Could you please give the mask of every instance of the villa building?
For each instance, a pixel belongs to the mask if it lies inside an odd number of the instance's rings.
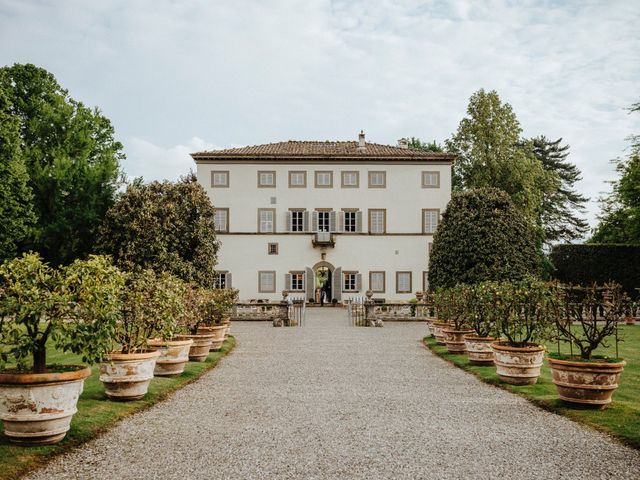
[[[294,295],[316,300],[323,294],[326,302],[340,301],[372,290],[377,298],[391,300],[409,300],[417,290],[426,290],[429,250],[440,216],[450,199],[453,155],[410,149],[406,140],[400,140],[396,146],[367,143],[362,132],[357,141],[292,141],[230,149],[194,153],[198,179],[209,195],[216,209],[215,222],[221,244],[218,266],[218,286],[238,288],[242,300],[259,299],[280,300],[282,290],[288,290]]]

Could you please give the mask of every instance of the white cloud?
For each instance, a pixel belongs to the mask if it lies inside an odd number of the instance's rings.
[[[636,0],[603,1],[440,1],[275,0],[269,1],[218,0],[214,2],[125,1],[95,2],[15,2],[0,0],[0,63],[33,62],[51,70],[74,97],[101,108],[112,119],[130,157],[125,165],[129,175],[177,177],[191,166],[189,158],[181,153],[185,138],[214,139],[224,147],[292,139],[354,139],[361,128],[371,140],[390,144],[407,134],[442,141],[452,133],[463,116],[469,96],[479,88],[497,89],[503,99],[512,104],[528,136],[563,137],[572,147],[572,159],[583,170],[585,194],[594,198],[608,186],[602,182],[615,176],[608,160],[622,154],[627,134],[640,131],[640,120],[629,116],[624,109],[639,98],[640,9]],[[590,220],[598,209],[591,203]]]

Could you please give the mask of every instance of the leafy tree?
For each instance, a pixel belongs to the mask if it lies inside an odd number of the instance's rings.
[[[435,234],[429,262],[429,284],[431,289],[450,288],[460,283],[474,284],[486,281],[516,281],[539,273],[540,261],[538,236],[535,229],[524,215],[519,211],[506,193],[496,188],[483,188],[454,193],[443,215],[442,220]]]
[[[219,245],[214,228],[214,209],[206,193],[197,181],[195,175],[191,174],[176,182],[154,182],[144,185],[130,185],[107,213],[100,229],[97,251],[111,255],[119,266],[126,270],[152,269],[158,273],[168,272],[185,281],[209,288],[214,287],[215,269]]]
[[[620,178],[612,183],[613,187],[612,192],[602,199],[602,213],[591,241],[595,243],[616,244],[614,243],[640,245],[640,135],[633,135],[629,138],[630,144],[630,152],[627,158],[615,160],[616,170],[620,174]],[[640,103],[636,103],[630,108],[630,112],[640,112]]]
[[[11,109],[9,96],[3,86],[6,83],[2,81],[3,74],[0,70],[0,214],[0,264],[4,260],[13,258],[17,253],[19,244],[27,238],[35,221],[35,217],[32,206],[33,196],[28,184],[28,177],[20,147],[20,124],[18,119],[7,112]]]
[[[19,122],[20,145],[29,178],[29,184],[34,196],[34,208],[37,218],[33,233],[24,244],[23,248],[37,250],[52,264],[69,263],[76,258],[86,256],[92,249],[97,229],[105,212],[114,202],[116,191],[123,182],[119,164],[124,157],[121,144],[114,140],[114,130],[109,120],[97,109],[90,109],[70,97],[67,91],[60,86],[52,74],[31,64],[17,65],[0,68],[0,88],[8,93],[9,101],[3,113]]]
[[[515,114],[508,103],[502,103],[496,91],[487,92],[482,89],[472,95],[467,110],[468,116],[462,119],[455,134],[446,143],[447,150],[458,155],[453,171],[453,186],[455,190],[490,187],[500,188],[510,196],[514,203],[534,224],[538,224],[542,207],[542,201],[545,193],[553,190],[556,184],[555,175],[545,171],[542,165],[534,156],[532,142],[522,142],[520,137],[522,130]]]
[[[434,140],[429,143],[423,141],[416,137],[411,137],[408,142],[408,146],[413,149],[420,150],[436,152],[444,152],[442,145],[438,143]]]
[[[541,163],[544,170],[555,175],[558,180],[557,187],[544,196],[542,201],[541,220],[545,235],[545,241],[549,243],[560,241],[569,241],[579,239],[587,232],[589,227],[587,222],[581,215],[585,210],[584,205],[588,199],[576,191],[574,186],[581,178],[581,173],[575,164],[571,163],[567,158],[569,154],[569,145],[561,145],[562,139],[552,141],[543,136],[532,139],[534,155]]]

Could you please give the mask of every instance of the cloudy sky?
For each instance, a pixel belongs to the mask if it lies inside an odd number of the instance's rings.
[[[158,0],[58,1],[0,0],[0,64],[33,63],[50,70],[74,98],[101,109],[112,121],[128,155],[124,167],[130,177],[142,175],[147,179],[175,178],[194,167],[189,151],[289,140],[354,140],[363,128],[369,141],[395,144],[398,138],[412,136],[441,142],[455,131],[472,93],[480,88],[494,89],[514,107],[526,136],[562,137],[571,147],[571,158],[583,171],[584,180],[578,187],[595,201],[588,207],[591,222],[597,212],[596,198],[614,176],[610,160],[624,153],[626,135],[640,132],[640,115],[632,116],[625,109],[640,99],[640,8],[639,0],[561,1],[261,0],[164,1]]]

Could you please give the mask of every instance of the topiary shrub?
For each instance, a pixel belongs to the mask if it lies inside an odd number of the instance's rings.
[[[534,228],[515,206],[507,194],[496,188],[480,188],[454,194],[444,213],[440,224],[435,234],[429,262],[429,285],[431,290],[442,288],[451,288],[460,283],[473,284],[485,281],[518,281],[529,275],[538,275],[540,266],[539,237]]]

